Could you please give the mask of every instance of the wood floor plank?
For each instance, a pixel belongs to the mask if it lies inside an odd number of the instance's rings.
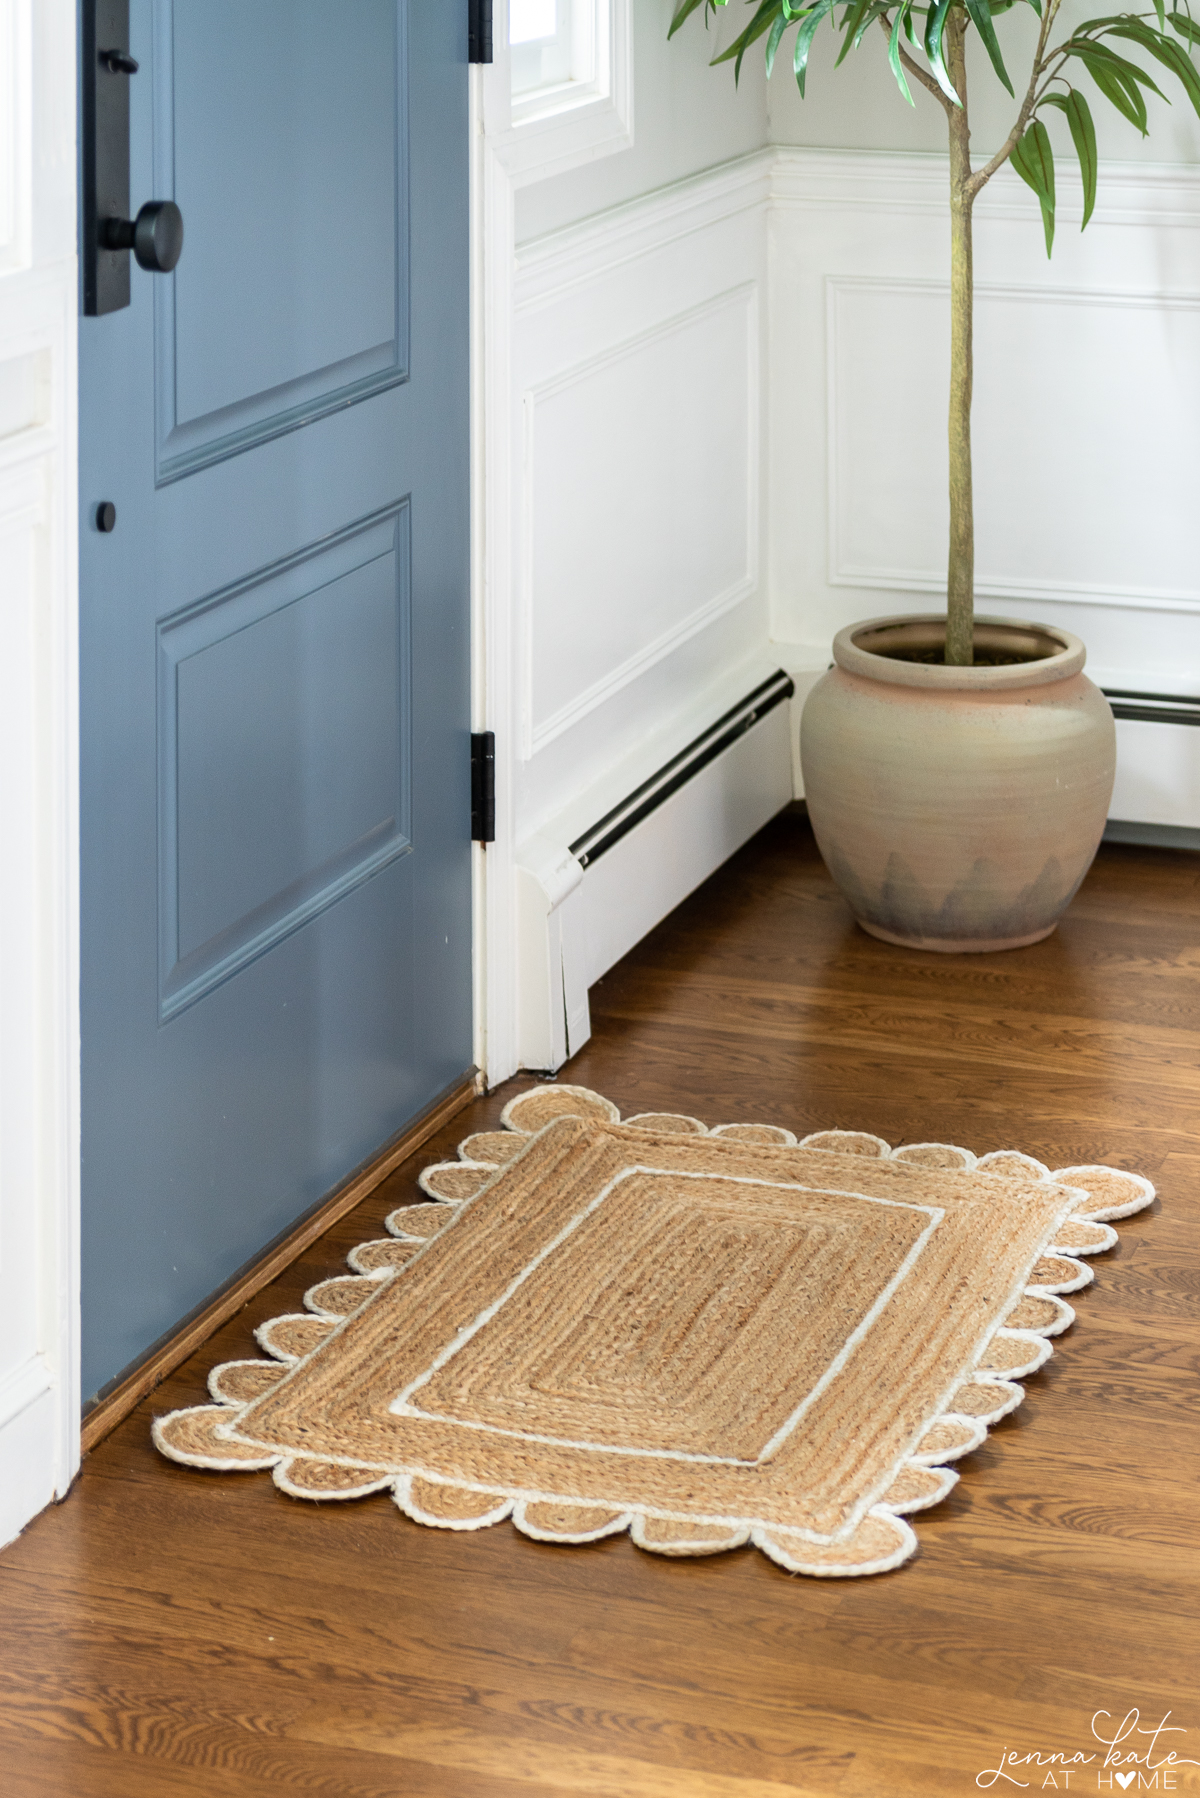
[[[949,1501],[914,1520],[921,1547],[912,1564],[883,1578],[850,1582],[793,1579],[751,1549],[701,1562],[667,1562],[618,1539],[575,1550],[535,1544],[504,1527],[469,1535],[420,1529],[382,1497],[327,1509],[288,1500],[263,1475],[214,1476],[163,1463],[148,1442],[152,1414],[203,1399],[210,1367],[256,1353],[254,1326],[291,1309],[399,1204],[420,1199],[415,1175],[473,1130],[490,1127],[525,1077],[473,1104],[217,1332],[88,1458],[75,1491],[0,1555],[0,1796],[11,1798],[539,1798],[947,1798],[972,1790],[1002,1752],[1096,1752],[1093,1714],[1172,1716],[1178,1753],[1200,1759],[1200,1431],[1200,858],[1106,845],[1058,935],[1023,952],[961,959],[893,950],[857,932],[821,865],[802,815],[783,814],[592,990],[593,1037],[562,1076],[609,1093],[624,1110],[686,1110],[712,1122],[761,1119],[802,1131],[842,1124],[905,1140],[1025,1147],[1052,1166],[1103,1159],[1147,1173],[1161,1194],[1153,1210],[1126,1223],[1045,1369],[1028,1380],[1025,1404],[964,1461]],[[1180,1769],[1175,1790],[1200,1792],[1200,1769]]]

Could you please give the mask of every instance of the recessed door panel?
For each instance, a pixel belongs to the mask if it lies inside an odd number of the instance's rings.
[[[169,479],[405,378],[407,361],[408,146],[406,9],[395,0],[353,0],[331,20],[328,0],[156,0],[154,48],[158,95],[154,121],[155,186],[184,212],[187,250],[172,281],[158,288],[156,328],[159,371],[158,478]]]
[[[175,198],[184,216],[184,250],[173,274],[131,267],[130,306],[81,321],[81,818],[84,1392],[96,1393],[467,1071],[471,1058],[467,84],[466,7],[387,0],[129,0],[130,205]],[[100,501],[116,508],[113,530],[94,528]]]
[[[408,508],[401,507],[159,624],[160,886],[162,1016],[171,1016],[409,848],[409,713],[410,683]]]

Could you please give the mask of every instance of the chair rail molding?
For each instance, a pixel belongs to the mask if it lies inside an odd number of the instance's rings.
[[[75,5],[69,0],[0,0],[0,765],[0,837],[6,848],[0,891],[0,1259],[8,1279],[0,1329],[0,1546],[52,1498],[64,1495],[79,1464],[78,1293],[78,1160],[77,567],[75,91]]]

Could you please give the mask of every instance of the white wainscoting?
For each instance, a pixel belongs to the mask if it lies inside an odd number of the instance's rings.
[[[78,1130],[76,698],[76,316],[74,0],[0,0],[0,365],[0,840],[5,848],[0,890],[0,1262],[6,1298],[0,1310],[0,1545],[12,1538],[36,1511],[67,1488],[79,1461],[77,1293]]]
[[[582,905],[560,880],[566,846],[601,814],[779,663],[810,676],[825,664],[833,633],[858,617],[927,607],[943,589],[946,470],[947,167],[944,157],[773,147],[513,250],[510,182],[484,154],[480,177],[489,313],[481,328],[486,427],[479,625],[486,676],[477,723],[497,730],[498,844],[487,852],[487,1034],[480,1058],[494,1081],[518,1066],[527,893],[541,916]],[[1047,262],[1035,200],[1008,170],[989,187],[977,208],[977,382],[975,412],[979,597],[986,611],[1059,623],[1088,642],[1091,673],[1106,686],[1200,696],[1200,597],[1193,496],[1200,491],[1200,172],[1142,162],[1103,167],[1096,216],[1081,235],[1081,195],[1063,166],[1055,259]],[[1122,727],[1117,805],[1165,823],[1200,825],[1200,730]],[[559,951],[538,940],[538,990],[558,985]]]
[[[509,549],[487,610],[493,655],[510,657],[506,671],[494,663],[490,723],[497,732],[498,807],[507,806],[517,921],[516,1034],[489,1026],[487,1067],[493,1081],[520,1065],[551,1066],[587,1038],[582,902],[563,872],[568,844],[769,673],[767,608],[761,581],[765,431],[761,401],[767,291],[766,228],[769,158],[758,155],[731,163],[523,247],[515,255],[508,365],[510,435],[492,454],[491,495],[506,515],[493,521],[493,551],[502,536]],[[671,856],[658,883],[646,930],[695,884],[695,870]],[[752,804],[741,818],[735,805],[705,842],[741,842],[763,821]],[[495,884],[504,864],[489,848],[488,881]]]
[[[695,702],[731,664],[749,663],[766,643],[766,607],[760,588],[764,433],[759,402],[766,302],[766,166],[755,156],[693,178],[522,248],[517,260],[512,345],[514,416],[512,517],[520,764],[516,797],[519,837],[534,834],[590,787],[600,773],[678,718],[681,744],[696,732]]]
[[[1105,686],[1200,695],[1200,569],[1195,522],[1200,481],[1200,171],[1145,162],[1102,166],[1096,214],[1082,235],[1079,186],[1062,170],[1054,259],[1046,260],[1036,201],[1008,170],[984,191],[976,216],[977,303],[974,426],[977,524],[977,596],[987,612],[1044,619],[1081,634],[1089,648],[1089,672]],[[780,149],[772,171],[772,357],[769,375],[772,635],[822,649],[842,625],[875,614],[925,608],[944,591],[948,285],[944,158]],[[1145,797],[1155,822],[1200,825],[1200,730],[1166,726],[1120,732],[1119,816]],[[1169,736],[1172,777],[1154,777]]]

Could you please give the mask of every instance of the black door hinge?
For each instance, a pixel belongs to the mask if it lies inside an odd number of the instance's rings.
[[[493,60],[492,0],[468,0],[468,62],[489,65]]]
[[[471,796],[472,818],[471,835],[473,841],[487,843],[495,841],[495,737],[492,731],[471,734]]]

